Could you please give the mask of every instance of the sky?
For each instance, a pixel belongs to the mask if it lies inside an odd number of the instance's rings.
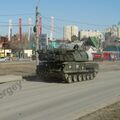
[[[32,21],[34,25],[35,23],[35,9],[36,5],[38,5],[40,14],[42,15],[43,31],[45,33],[50,33],[50,17],[54,15],[54,36],[57,37],[62,37],[63,33],[63,26],[68,25],[75,25],[79,27],[79,29],[81,29],[88,30],[88,29],[104,31],[105,29],[106,28],[114,24],[117,24],[120,20],[120,13],[119,15],[120,7],[120,0],[0,0],[0,35],[6,35],[8,32],[8,23],[9,19],[12,19],[13,24],[18,24],[18,20],[21,16],[23,24],[28,24],[28,18],[32,18]],[[17,26],[12,29],[14,33],[18,31],[18,26]],[[24,26],[22,31],[27,32],[28,31],[28,27]]]

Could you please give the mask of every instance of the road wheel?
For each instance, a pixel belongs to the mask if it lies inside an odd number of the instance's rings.
[[[64,77],[66,81],[68,78],[68,74],[65,74]]]
[[[82,80],[82,75],[80,75],[82,74],[78,75],[78,81],[81,82]]]
[[[73,75],[73,81],[76,82],[77,82],[77,75]]]
[[[86,79],[86,74],[83,74],[82,77],[82,81],[85,81]]]
[[[72,83],[72,75],[68,75],[67,81],[68,83]]]
[[[94,72],[93,75],[93,77],[96,77],[96,74],[98,73]]]
[[[88,74],[86,74],[86,80],[89,80],[90,79],[90,75]]]
[[[94,76],[92,72],[90,75],[90,80],[93,80],[94,78]]]

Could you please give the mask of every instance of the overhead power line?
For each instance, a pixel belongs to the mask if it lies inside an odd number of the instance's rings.
[[[10,25],[6,24],[0,24],[0,27],[8,27]],[[19,27],[19,24],[12,24],[12,27]],[[22,24],[23,27],[26,27],[31,26],[29,24]],[[33,27],[35,25],[31,25]]]
[[[59,18],[55,17],[55,19],[54,17],[55,21],[67,23],[73,23],[85,25],[92,26],[96,26],[107,27],[111,25],[103,24],[105,25],[101,24],[96,24],[84,22],[72,20],[64,19]],[[42,15],[43,18],[49,21],[50,21],[50,17],[47,17]]]
[[[18,13],[14,14],[0,14],[0,16],[8,17],[11,16],[23,16],[34,15],[34,13]]]

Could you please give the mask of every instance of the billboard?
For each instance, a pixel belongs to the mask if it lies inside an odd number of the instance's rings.
[[[39,44],[39,48],[42,49],[47,48],[48,44],[48,35],[46,34],[42,34],[40,35]]]

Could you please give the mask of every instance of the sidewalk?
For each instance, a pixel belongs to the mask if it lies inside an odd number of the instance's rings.
[[[23,79],[22,76],[18,75],[20,76],[16,75],[3,75],[5,76],[0,76],[0,83],[10,82],[14,81],[18,81]]]

